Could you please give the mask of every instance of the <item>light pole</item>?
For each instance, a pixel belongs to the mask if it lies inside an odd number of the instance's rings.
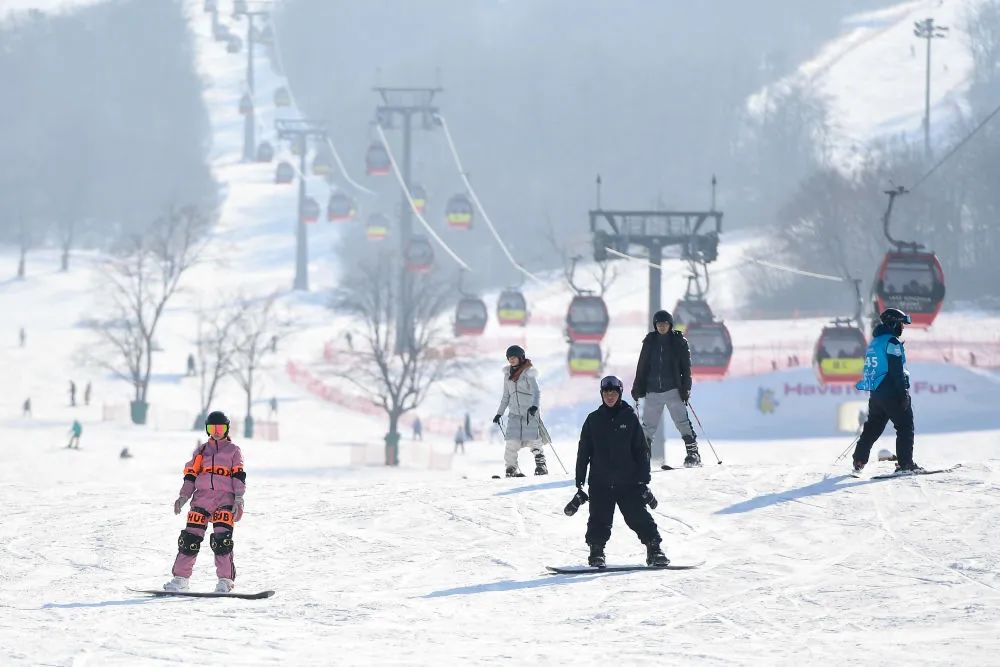
[[[302,119],[276,119],[275,125],[279,138],[291,140],[292,144],[301,146],[300,163],[298,172],[299,185],[296,232],[296,269],[293,290],[309,291],[308,277],[308,239],[304,213],[304,208],[306,197],[305,180],[306,168],[306,157],[308,153],[308,141],[310,137],[320,140],[326,140],[326,131],[324,123]]]
[[[930,92],[931,70],[931,43],[933,39],[947,37],[948,27],[935,25],[933,17],[929,17],[922,21],[914,22],[914,34],[917,38],[926,40],[925,100],[925,112],[923,121],[925,152],[925,157],[929,158],[931,154],[930,141]]]

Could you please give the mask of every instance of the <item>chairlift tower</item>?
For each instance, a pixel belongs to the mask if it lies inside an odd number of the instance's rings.
[[[913,35],[918,38],[926,40],[925,90],[925,112],[923,120],[925,157],[930,158],[931,154],[930,131],[930,96],[931,74],[931,44],[933,40],[947,37],[948,27],[937,25],[931,16],[922,21],[914,22]]]
[[[413,120],[418,119],[423,130],[433,130],[438,124],[437,117],[438,109],[434,104],[434,97],[444,90],[440,87],[392,87],[376,86],[372,89],[381,96],[381,104],[376,107],[376,121],[383,130],[393,129],[399,120],[403,136],[403,157],[400,166],[402,179],[408,191],[412,186],[411,173]],[[395,349],[396,354],[413,347],[413,320],[411,304],[411,283],[404,262],[400,262],[400,285],[397,309]],[[400,232],[400,258],[404,257],[412,235],[412,213],[407,195],[404,190],[401,195]]]
[[[300,163],[298,171],[299,186],[297,212],[296,237],[296,269],[293,290],[309,291],[308,270],[308,239],[304,216],[304,207],[306,199],[306,188],[305,179],[308,150],[308,139],[312,138],[323,141],[327,136],[325,126],[322,122],[299,119],[276,119],[275,126],[279,138],[290,140],[294,146],[297,141],[302,149],[299,157]]]
[[[245,16],[247,20],[246,49],[247,55],[246,78],[248,90],[251,100],[255,100],[254,59],[254,21],[255,17],[267,17],[271,14],[270,2],[254,3],[261,6],[255,9],[250,7],[242,8],[237,7],[234,11],[234,17]],[[255,101],[244,117],[244,136],[243,161],[254,161],[256,156],[255,125]]]

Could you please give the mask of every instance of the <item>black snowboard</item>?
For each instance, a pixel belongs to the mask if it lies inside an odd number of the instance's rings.
[[[561,567],[545,566],[550,574],[588,574],[608,572],[648,571],[661,570],[684,570],[695,569],[702,564],[697,564],[679,565],[671,564],[667,566],[657,567],[642,565],[612,565],[602,568],[587,566],[569,566]]]
[[[243,593],[203,592],[185,591],[177,592],[161,590],[143,590],[130,588],[129,590],[133,592],[146,594],[158,597],[186,597],[209,598],[234,598],[251,600],[268,598],[274,595],[275,591],[271,590],[263,591],[256,593]]]
[[[951,472],[961,467],[961,463],[948,468],[941,469],[927,470],[918,473],[904,474],[899,474],[891,473],[872,476],[871,479],[888,479],[913,477],[921,475],[926,475]]]

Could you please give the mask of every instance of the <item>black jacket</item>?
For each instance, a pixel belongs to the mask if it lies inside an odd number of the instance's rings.
[[[649,333],[643,340],[632,390],[632,397],[637,400],[646,396],[647,392],[660,392],[675,388],[680,389],[683,394],[689,394],[692,386],[691,373],[691,357],[688,343],[681,332],[672,330],[662,336],[666,341],[662,348],[663,356],[659,355],[661,342],[657,339],[662,335],[654,331]]]
[[[613,409],[603,404],[596,410],[589,414],[582,428],[578,449],[576,468],[576,484],[582,486],[590,466],[590,485],[603,487],[637,485],[650,482],[650,454],[640,422],[631,405],[620,400]]]

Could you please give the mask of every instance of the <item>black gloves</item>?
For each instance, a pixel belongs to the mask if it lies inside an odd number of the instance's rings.
[[[682,402],[686,404],[688,403],[690,396],[690,389],[681,389],[679,392]]]
[[[908,392],[903,394],[903,396],[900,402],[901,411],[905,411],[911,408],[911,400]]]
[[[495,424],[499,425],[501,421],[502,416],[500,414],[496,414],[492,421]]]
[[[632,397],[635,402],[638,402],[642,396],[640,396],[638,391],[633,387],[631,394]]]
[[[649,506],[652,509],[656,509],[659,503],[646,484],[640,484],[640,494],[645,504]]]
[[[536,416],[539,408],[536,406],[532,406],[528,409],[527,413],[529,417],[533,417]]]
[[[566,506],[564,509],[564,513],[568,516],[572,516],[577,512],[581,505],[582,505],[588,501],[589,497],[583,490],[581,485],[577,489],[576,493],[570,502]]]

